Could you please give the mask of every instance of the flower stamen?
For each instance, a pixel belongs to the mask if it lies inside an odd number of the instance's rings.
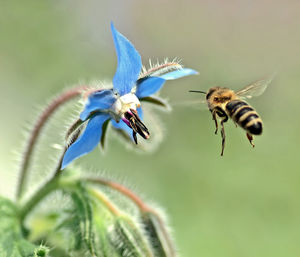
[[[144,139],[148,139],[150,135],[150,134],[147,128],[140,119],[136,110],[134,109],[130,109],[130,110],[124,113],[124,117],[123,121],[133,130],[133,138],[136,144],[137,144],[137,139],[136,134],[138,134],[144,138]]]

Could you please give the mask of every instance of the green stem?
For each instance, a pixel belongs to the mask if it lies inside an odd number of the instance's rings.
[[[55,170],[51,179],[52,180],[53,180],[59,177],[60,175],[61,173],[62,175],[61,167],[64,155],[67,150],[67,147],[65,147],[63,152],[60,158]]]
[[[51,179],[45,184],[28,200],[21,208],[19,215],[22,224],[26,217],[32,210],[37,205],[50,193],[55,190],[59,189],[60,185],[58,181],[58,179]]]
[[[47,182],[38,190],[36,192],[30,199],[21,206],[19,214],[19,215],[21,223],[22,225],[24,221],[29,213],[47,196],[52,192],[56,190],[61,190],[70,189],[74,188],[74,187],[78,181],[77,179],[72,180],[64,179],[60,179],[60,177],[56,176],[54,176]]]
[[[111,188],[119,192],[125,196],[133,201],[137,206],[140,210],[141,212],[145,212],[149,211],[149,207],[135,194],[130,190],[124,186],[118,183],[104,179],[100,178],[89,177],[91,178],[84,178],[82,179],[90,183],[98,184],[106,186]]]
[[[93,189],[89,189],[90,194],[92,195],[104,205],[106,206],[106,207],[110,212],[112,214],[116,217],[121,216],[121,213],[115,205],[109,201],[109,199],[101,192],[97,190]]]

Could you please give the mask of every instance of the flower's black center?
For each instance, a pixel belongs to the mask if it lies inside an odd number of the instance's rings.
[[[138,134],[144,138],[144,139],[148,139],[150,135],[150,134],[147,128],[140,119],[136,110],[132,109],[124,114],[124,117],[128,120],[129,124],[133,131],[133,137],[136,144],[137,144],[137,138],[136,134]]]

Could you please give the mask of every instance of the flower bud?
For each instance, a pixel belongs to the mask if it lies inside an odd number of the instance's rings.
[[[124,216],[119,216],[116,220],[108,236],[111,244],[113,245],[120,256],[144,257],[149,256],[154,256],[152,250],[149,245],[148,239],[144,233],[143,233],[136,223],[128,217]]]

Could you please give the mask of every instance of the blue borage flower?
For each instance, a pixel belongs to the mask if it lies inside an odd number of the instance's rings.
[[[145,139],[149,138],[150,134],[147,128],[143,123],[143,114],[140,101],[148,101],[154,103],[162,104],[161,99],[151,96],[161,89],[166,80],[172,80],[189,75],[198,74],[195,70],[184,68],[177,62],[166,62],[163,64],[152,67],[147,71],[142,66],[141,57],[130,41],[115,29],[114,25],[110,24],[117,56],[118,63],[116,72],[113,78],[113,89],[104,89],[90,92],[84,109],[80,115],[80,119],[76,125],[87,122],[86,126],[82,133],[76,131],[74,136],[70,145],[64,154],[61,167],[63,169],[74,160],[92,151],[104,136],[108,121],[110,121],[115,128],[123,131],[130,135],[137,144],[137,133]]]

